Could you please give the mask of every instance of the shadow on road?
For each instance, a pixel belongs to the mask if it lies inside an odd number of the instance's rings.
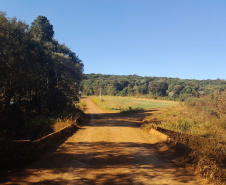
[[[86,115],[88,119],[85,120],[87,121],[82,124],[85,126],[96,126],[94,127],[103,126],[107,126],[126,127],[139,127],[143,124],[142,121],[143,120],[145,116],[153,114],[151,113],[158,110],[147,110],[149,111],[144,111],[137,113],[131,113],[126,114],[116,113],[110,113],[92,114],[88,114]],[[91,116],[93,119],[93,124],[90,124],[91,118],[90,120]]]
[[[13,174],[13,180],[19,182],[26,184],[67,184],[97,184],[97,182],[100,184],[131,184],[139,180],[139,178],[146,179],[147,182],[154,182],[151,184],[155,184],[155,181],[158,181],[165,177],[167,179],[169,175],[177,184],[188,183],[194,180],[194,176],[180,168],[176,167],[168,167],[162,164],[157,163],[151,154],[147,153],[147,149],[152,150],[156,146],[152,144],[130,143],[131,142],[120,143],[100,142],[92,143],[88,142],[74,143],[68,142],[62,151],[56,153],[52,153],[50,160],[44,165],[26,170],[22,173]],[[38,177],[44,174],[46,179],[36,182],[29,182],[28,175]],[[131,151],[135,151],[139,150],[139,156],[136,152],[128,154],[124,149],[127,148],[131,148]],[[171,183],[167,183],[163,182],[164,185],[170,185]],[[71,153],[71,151],[76,151],[76,153]],[[112,172],[114,168],[118,170]],[[48,181],[48,176],[52,177]],[[8,181],[12,180],[9,177]],[[77,178],[73,177],[77,175]]]
[[[201,184],[193,174],[185,171],[182,167],[171,165],[163,164],[158,158],[153,155],[156,150],[156,144],[151,144],[141,139],[136,142],[135,134],[130,136],[133,142],[129,138],[124,140],[122,136],[120,142],[116,142],[100,141],[93,141],[91,137],[86,138],[84,135],[88,133],[93,133],[98,129],[101,131],[106,131],[105,127],[112,129],[114,134],[117,135],[119,131],[130,129],[131,134],[135,133],[142,123],[141,122],[147,112],[141,112],[137,114],[127,115],[123,115],[119,113],[106,113],[92,114],[88,115],[92,119],[87,119],[82,126],[83,126],[83,131],[79,130],[73,137],[79,134],[84,137],[84,141],[67,140],[63,139],[54,145],[52,147],[42,158],[35,163],[30,165],[23,169],[16,171],[8,172],[4,174],[6,184],[18,184],[33,185],[40,184],[44,185],[81,184],[103,184],[110,185],[139,184],[137,185],[148,184],[156,185],[159,184],[164,185],[179,184]],[[153,112],[148,111],[150,115]],[[100,131],[100,135],[104,133]],[[63,142],[64,144],[60,146]]]

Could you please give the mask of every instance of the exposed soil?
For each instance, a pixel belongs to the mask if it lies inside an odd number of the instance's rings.
[[[143,132],[140,128],[144,115],[142,113],[134,115],[122,115],[101,110],[88,98],[83,99],[87,105],[87,112],[91,118],[85,122],[83,127],[70,137],[54,151],[41,157],[38,161],[23,168],[18,170],[9,171],[4,174],[5,180],[2,184],[21,184],[25,185],[46,184],[96,184],[104,184],[108,185],[115,184],[119,185],[130,184],[143,185],[141,184],[162,185],[203,184],[207,184],[202,178],[186,171],[183,167],[173,165],[166,157],[162,162],[159,158],[163,159],[163,156],[158,156],[156,145],[160,140],[150,135]],[[160,149],[164,150],[164,146]]]

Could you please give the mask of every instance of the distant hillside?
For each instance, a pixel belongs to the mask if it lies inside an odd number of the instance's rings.
[[[226,89],[226,80],[217,79],[213,80],[208,79],[206,80],[182,79],[177,78],[157,77],[144,77],[136,75],[110,75],[96,74],[92,73],[90,74],[84,74],[83,79],[81,83],[81,90],[84,95],[98,95],[100,92],[100,87],[101,87],[103,95],[111,95],[128,96],[145,95],[163,97],[169,97],[170,99],[192,97],[198,97],[205,94],[210,94],[223,91]]]

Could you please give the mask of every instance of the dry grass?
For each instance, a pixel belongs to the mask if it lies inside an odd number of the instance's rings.
[[[60,130],[68,126],[73,125],[77,126],[78,128],[77,121],[77,120],[81,118],[80,112],[79,114],[78,112],[75,116],[67,117],[63,119],[57,118],[59,119],[56,119],[52,125],[53,126],[51,126],[54,131],[55,132]],[[85,112],[85,111],[87,108],[86,104],[84,103],[86,102],[81,102],[76,104],[76,108],[80,109],[81,111]]]
[[[150,123],[154,123],[161,124],[161,127],[168,129],[190,134],[195,134],[200,136],[207,137],[218,140],[220,142],[226,142],[226,113],[225,115],[226,107],[226,94],[223,93],[214,98],[206,96],[201,99],[197,100],[192,99],[188,100],[183,104],[181,102],[181,106],[175,109],[168,108],[160,109],[161,111],[151,115],[145,118]]]
[[[219,144],[216,145],[216,142],[202,143],[206,147],[200,145],[200,150],[196,145],[195,147],[198,154],[198,158],[196,162],[196,166],[197,168],[203,176],[208,178],[212,182],[219,184],[224,184],[226,177],[226,168],[225,170],[226,162],[226,99],[226,92],[221,92],[223,93],[204,97],[199,99],[189,99],[182,104],[176,109],[164,108],[157,112],[145,118],[149,124],[143,127],[147,129],[150,127],[159,127],[183,133],[201,136],[205,138],[213,139],[213,141],[217,141]]]
[[[76,108],[77,108],[83,111],[84,113],[86,111],[87,107],[85,103],[86,102],[81,102],[76,104]]]
[[[52,126],[51,126],[54,132],[58,131],[66,127],[71,125],[75,125],[78,126],[76,122],[76,119],[71,118],[61,119],[58,118]]]

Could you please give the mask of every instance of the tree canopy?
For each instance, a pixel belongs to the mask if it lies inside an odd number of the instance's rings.
[[[162,77],[144,77],[136,75],[112,75],[96,74],[92,73],[83,75],[83,80],[81,84],[81,89],[83,90],[83,94],[88,95],[98,95],[100,86],[102,87],[102,94],[111,95],[127,96],[146,95],[162,97],[168,97],[169,99],[173,99],[188,96],[186,97],[194,96],[198,97],[200,95],[207,94],[211,94],[211,93],[224,91],[226,88],[226,82],[224,79],[208,80],[200,80],[172,78]]]
[[[24,118],[34,112],[41,115],[58,113],[64,111],[66,107],[78,98],[79,85],[82,78],[83,68],[84,66],[82,62],[75,53],[68,48],[65,44],[60,44],[57,40],[53,38],[54,34],[53,27],[45,16],[39,16],[35,19],[30,28],[25,22],[19,21],[15,18],[8,18],[5,13],[0,12],[0,97],[0,119],[1,121],[0,130],[6,128],[16,121],[24,123]],[[12,113],[17,115],[12,116]],[[9,119],[9,114],[12,117]]]
[[[51,42],[53,38],[54,34],[53,27],[53,25],[51,25],[48,19],[44,16],[41,16],[41,15],[37,17],[37,19],[33,20],[35,21],[31,23],[30,31],[33,36],[33,38],[39,41],[46,42]]]

